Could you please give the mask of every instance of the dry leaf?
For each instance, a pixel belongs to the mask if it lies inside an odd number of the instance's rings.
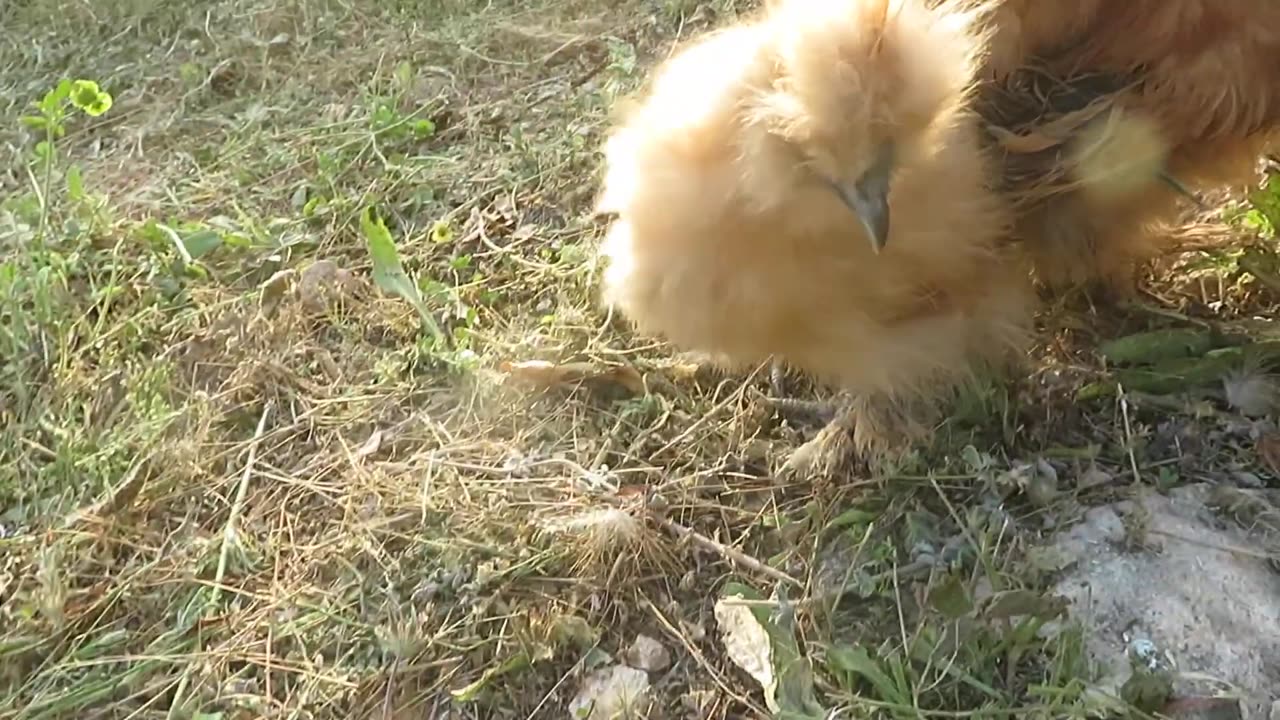
[[[324,312],[336,301],[340,298],[354,293],[356,289],[356,280],[350,271],[340,267],[333,260],[321,259],[312,263],[301,272],[298,282],[298,296],[304,308],[309,312],[318,313]]]
[[[646,635],[639,634],[624,656],[630,666],[652,672],[662,672],[671,666],[671,656],[667,648],[658,641]]]
[[[674,381],[678,382],[691,381],[696,379],[701,371],[703,366],[697,363],[680,363],[670,367],[668,373]]]
[[[759,683],[764,690],[764,696],[771,711],[777,712],[775,697],[777,682],[773,667],[771,641],[767,631],[756,618],[748,606],[728,603],[722,598],[715,605],[714,612],[726,652],[730,659]]]
[[[1239,372],[1223,379],[1223,387],[1228,404],[1245,416],[1253,418],[1266,416],[1280,407],[1280,386],[1272,375],[1255,372]]]

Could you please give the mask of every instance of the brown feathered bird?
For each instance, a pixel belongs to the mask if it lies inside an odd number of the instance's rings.
[[[1059,286],[1096,280],[1128,284],[1135,264],[1176,245],[1189,226],[1180,224],[1180,202],[1189,190],[1251,183],[1259,155],[1272,148],[1280,125],[1280,3],[1270,0],[932,0],[941,7],[982,8],[993,37],[980,104],[995,133],[996,145],[1004,149],[1006,190],[1019,200],[1017,234],[1037,254],[1037,271],[1048,283]]]
[[[922,431],[940,401],[979,364],[1004,361],[1022,345],[1032,306],[1028,274],[1003,240],[1010,224],[1007,207],[989,185],[993,169],[982,149],[976,118],[966,109],[983,46],[970,14],[927,7],[925,0],[783,0],[754,21],[711,34],[683,49],[657,70],[646,93],[607,140],[605,180],[598,211],[616,216],[603,245],[605,299],[642,330],[740,369],[777,357],[849,392],[852,400],[830,425],[791,459],[793,469],[827,471],[864,451],[890,448]]]

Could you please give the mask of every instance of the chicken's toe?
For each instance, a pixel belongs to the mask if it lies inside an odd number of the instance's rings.
[[[781,360],[775,358],[771,361],[770,372],[770,385],[771,391],[775,397],[784,397],[786,394],[786,368],[784,364]]]
[[[783,476],[810,479],[829,479],[853,470],[859,459],[854,437],[856,414],[851,408],[843,408],[821,429],[816,436],[793,451],[781,469]]]

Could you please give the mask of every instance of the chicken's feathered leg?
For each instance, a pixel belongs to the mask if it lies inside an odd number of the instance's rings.
[[[922,419],[930,416],[929,408],[916,406],[885,394],[878,393],[866,395],[843,395],[833,417],[815,436],[794,451],[782,467],[782,473],[793,477],[828,478],[844,475],[858,467],[860,463],[867,463],[883,456],[893,445],[917,440],[928,434]]]

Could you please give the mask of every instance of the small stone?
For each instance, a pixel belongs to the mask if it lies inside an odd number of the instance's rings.
[[[348,270],[340,267],[332,260],[322,259],[313,263],[301,272],[298,283],[298,293],[304,308],[310,312],[319,313],[326,311],[334,300],[354,292],[354,278]]]
[[[660,672],[671,666],[671,657],[669,651],[658,641],[646,635],[640,634],[626,652],[624,658],[629,666],[652,672]]]
[[[1113,482],[1114,476],[1093,464],[1077,478],[1077,489],[1083,491],[1107,485]]]
[[[279,270],[271,276],[261,287],[260,308],[263,315],[267,317],[273,317],[277,311],[288,290],[292,288],[296,273],[293,269]]]

